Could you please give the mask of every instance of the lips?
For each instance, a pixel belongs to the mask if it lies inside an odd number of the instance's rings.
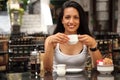
[[[72,29],[76,26],[70,25],[72,26],[67,26],[71,29]]]

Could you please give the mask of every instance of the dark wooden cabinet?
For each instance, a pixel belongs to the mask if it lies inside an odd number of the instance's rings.
[[[7,0],[0,0],[0,11],[7,11],[7,8],[6,4]]]
[[[45,38],[44,36],[42,37],[31,37],[27,36],[29,37],[15,38],[9,41],[9,71],[12,72],[19,72],[26,71],[30,69],[30,63],[29,65],[30,57],[30,53],[35,49],[39,51],[44,52],[44,42]]]
[[[92,31],[96,31],[103,32],[101,31],[107,32],[105,31],[110,32],[116,32],[116,28],[115,13],[115,8],[116,4],[115,4],[117,0],[92,0],[93,6],[92,6],[93,8],[92,12],[93,10],[93,16],[94,24],[93,25],[94,29],[93,27],[94,30]]]
[[[8,39],[6,39],[2,37],[2,39],[0,36],[0,71],[7,71],[8,67]]]

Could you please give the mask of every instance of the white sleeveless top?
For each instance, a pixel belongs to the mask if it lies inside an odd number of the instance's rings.
[[[59,42],[56,46],[55,51],[53,63],[53,67],[54,71],[56,69],[55,66],[55,65],[60,64],[66,64],[67,68],[80,68],[84,69],[85,67],[85,63],[87,59],[88,54],[87,53],[87,48],[84,44],[83,49],[80,53],[81,54],[71,55],[67,55],[61,52],[59,46]]]

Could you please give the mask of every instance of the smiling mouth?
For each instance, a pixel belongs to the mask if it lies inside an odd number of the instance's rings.
[[[70,28],[75,26],[73,25],[68,25]]]
[[[75,27],[73,26],[69,26],[70,29],[73,29]]]

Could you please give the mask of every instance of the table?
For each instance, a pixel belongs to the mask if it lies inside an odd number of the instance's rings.
[[[95,70],[91,70],[93,71],[85,71],[78,73],[71,73],[73,74],[68,73],[63,77],[56,76],[58,75],[55,73],[46,73],[44,77],[30,75],[32,74],[29,72],[15,73],[2,73],[4,72],[0,73],[0,80],[120,80],[120,73],[114,72],[111,74],[101,74],[97,71]]]

